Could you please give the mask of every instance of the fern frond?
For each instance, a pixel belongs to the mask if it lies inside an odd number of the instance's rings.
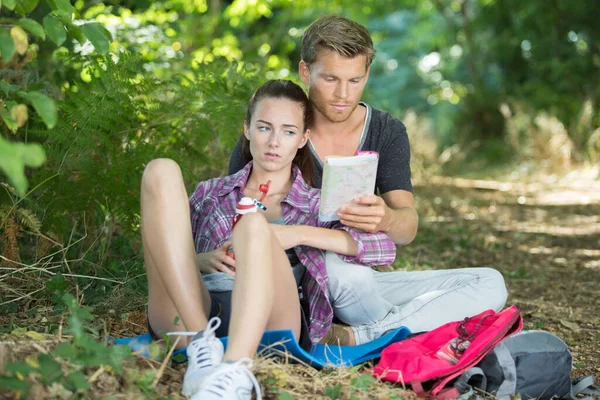
[[[37,233],[41,233],[42,223],[32,211],[28,209],[22,208],[18,208],[17,211],[21,225]]]

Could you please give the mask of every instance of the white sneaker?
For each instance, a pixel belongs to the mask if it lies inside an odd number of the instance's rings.
[[[224,362],[214,369],[213,373],[205,379],[199,390],[189,400],[251,400],[253,390],[255,391],[257,400],[262,400],[260,386],[255,377],[250,370],[253,364],[252,360],[248,358],[243,358],[235,362]]]
[[[209,376],[221,362],[224,354],[224,348],[222,342],[216,337],[214,333],[221,324],[221,320],[217,317],[213,317],[208,323],[207,328],[203,331],[197,333],[189,332],[178,332],[168,333],[171,335],[182,335],[186,336],[195,335],[194,339],[187,347],[188,366],[183,381],[182,394],[186,396],[190,396],[198,391],[207,376]]]

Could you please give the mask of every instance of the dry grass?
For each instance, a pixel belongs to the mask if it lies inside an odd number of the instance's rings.
[[[510,295],[508,303],[517,305],[524,317],[525,329],[544,329],[556,334],[569,344],[574,356],[574,376],[591,375],[600,381],[600,292],[596,289],[600,278],[600,202],[598,182],[558,187],[555,182],[530,184],[433,178],[415,185],[422,224],[417,240],[400,253],[395,268],[412,269],[448,268],[490,265],[500,270],[505,275]],[[75,277],[79,261],[68,260],[59,249],[53,256],[42,259],[36,265],[15,264],[0,271],[2,300],[19,304],[21,310],[35,309],[37,314],[0,314],[0,327],[15,323],[24,329],[0,335],[0,372],[9,362],[34,360],[41,354],[51,351],[58,343],[71,340],[59,332],[51,335],[27,333],[33,331],[43,332],[51,326],[62,326],[61,319],[39,301],[44,281],[60,270],[66,273],[65,262],[72,267],[71,274]],[[267,399],[321,399],[338,390],[340,399],[384,399],[415,396],[399,386],[381,382],[368,385],[368,389],[361,389],[362,369],[333,369],[320,371],[298,364],[258,357],[254,369]],[[126,360],[122,375],[107,367],[86,368],[84,372],[92,389],[83,398],[107,398],[122,399],[167,398],[178,399],[185,365],[171,365],[135,356]],[[118,285],[103,310],[113,309],[120,310],[127,306],[135,308],[133,312],[99,313],[94,325],[100,332],[114,336],[129,336],[145,332],[145,316],[141,300],[129,298],[122,285]],[[29,398],[42,399],[75,398],[57,385],[42,385],[38,378],[30,377],[33,388]],[[95,276],[86,276],[77,281],[84,282],[95,280]],[[77,290],[85,294],[85,284]],[[73,367],[64,361],[64,369]]]

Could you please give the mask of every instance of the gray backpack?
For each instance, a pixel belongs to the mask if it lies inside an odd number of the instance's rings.
[[[535,330],[520,332],[508,337],[493,348],[475,367],[468,370],[464,373],[453,383],[463,394],[460,398],[468,398],[475,394],[479,397],[485,397],[492,396],[497,399],[509,399],[513,396],[519,394],[523,400],[532,398],[542,400],[548,400],[552,398],[575,400],[579,394],[591,396],[600,396],[600,390],[594,384],[592,377],[581,377],[571,382],[572,356],[567,345],[558,337],[548,332]]]

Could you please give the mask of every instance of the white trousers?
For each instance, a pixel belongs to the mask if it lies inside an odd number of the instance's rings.
[[[368,267],[344,262],[334,252],[327,252],[326,265],[329,281],[329,292],[335,315],[341,321],[352,326],[358,345],[376,339],[389,331],[405,325],[413,332],[432,330],[448,322],[464,319],[489,309],[499,311],[504,307],[507,297],[507,292],[503,276],[496,270],[489,268],[470,268],[429,271],[412,271],[378,272]]]

